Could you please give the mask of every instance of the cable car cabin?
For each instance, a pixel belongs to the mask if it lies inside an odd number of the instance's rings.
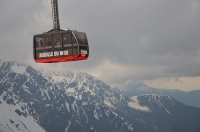
[[[89,55],[89,47],[87,38],[86,33],[82,32],[78,32],[73,30],[62,30],[55,32],[50,31],[46,33],[42,34],[34,35],[33,40],[33,54],[34,58],[37,63],[48,63],[61,62],[70,61],[87,60],[87,59]]]

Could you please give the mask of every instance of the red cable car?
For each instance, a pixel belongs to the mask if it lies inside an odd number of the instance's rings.
[[[53,10],[53,18],[54,28],[46,33],[34,35],[33,40],[33,54],[34,58],[37,63],[50,63],[61,62],[70,61],[87,60],[87,59],[89,55],[89,47],[87,38],[86,33],[82,32],[79,32],[75,30],[69,30],[60,29],[58,13],[58,5],[57,0],[52,0]]]

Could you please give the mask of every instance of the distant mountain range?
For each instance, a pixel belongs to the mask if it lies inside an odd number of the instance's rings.
[[[115,91],[119,93],[124,94],[130,97],[132,96],[136,96],[146,94],[152,94],[165,95],[170,96],[183,103],[189,106],[197,107],[200,108],[200,90],[196,90],[188,92],[186,92],[178,90],[173,90],[161,89],[149,87],[143,83],[142,82],[138,82],[132,81],[133,82],[129,82],[123,89],[114,88]]]
[[[169,96],[164,96],[153,94],[135,96],[129,97],[121,93],[116,92],[110,88],[111,87],[98,79],[86,73],[78,72],[63,72],[43,70],[37,70],[30,66],[30,65],[13,61],[0,60],[0,132],[46,132],[44,131],[51,132],[180,132],[200,132],[200,109],[184,105],[184,104]]]

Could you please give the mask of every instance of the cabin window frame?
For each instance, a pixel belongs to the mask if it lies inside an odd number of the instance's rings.
[[[34,36],[34,52],[35,56],[34,54],[36,60],[37,59],[43,59],[38,57],[40,56],[37,56],[37,54],[44,53],[44,41],[43,36]],[[42,39],[43,43],[43,46],[42,44],[41,49],[36,49],[38,48],[37,43],[38,43],[36,39],[38,38]]]
[[[53,57],[52,58],[62,57],[64,55],[60,55],[60,51],[63,51],[63,47],[62,44],[63,46],[62,37],[62,33],[55,33],[57,34],[52,34],[53,48]],[[60,41],[60,47],[59,48],[55,47],[56,45],[55,46],[55,41],[53,40],[55,40],[54,36],[60,36],[61,38],[60,39],[61,43]]]
[[[44,37],[43,35],[44,43],[45,47],[44,45],[44,50],[45,54],[47,52],[53,52],[53,40],[52,35],[45,35]],[[46,44],[46,40],[44,39],[49,38],[51,39],[51,45],[49,46],[48,47],[47,49],[46,46],[47,48]],[[51,49],[51,51],[47,50],[50,49]]]
[[[74,55],[79,53],[79,44],[76,36],[74,32],[72,30],[72,53],[73,57]],[[74,43],[73,38],[74,36],[74,38],[76,42],[77,43]],[[75,53],[75,49],[77,49],[77,53]],[[76,47],[78,48],[75,48]]]
[[[62,37],[63,41],[62,39],[63,45],[63,52],[66,51],[69,53],[66,55],[62,55],[65,56],[72,56],[73,54],[73,48],[72,37],[72,33],[70,32],[64,32],[63,34],[62,32]],[[68,39],[71,41],[68,43],[64,43],[64,38],[66,34],[66,42],[67,40]],[[69,38],[67,38],[67,35],[70,35]]]

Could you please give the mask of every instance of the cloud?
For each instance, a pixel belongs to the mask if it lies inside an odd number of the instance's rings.
[[[198,89],[199,91],[200,84],[198,82],[200,81],[200,77],[182,77],[178,78],[178,80],[177,82],[177,78],[162,78],[151,80],[146,80],[144,81],[146,85],[157,88],[174,89],[179,89],[185,91],[197,90]]]
[[[114,0],[109,0],[93,1],[95,0],[80,1],[68,0],[70,1],[59,0],[60,24],[62,28],[68,28],[86,32],[89,41],[90,51],[90,56],[88,61],[84,61],[68,63],[50,64],[37,64],[36,67],[45,67],[69,70],[85,71],[101,79],[109,84],[115,85],[124,83],[130,80],[138,79],[141,80],[150,80],[162,78],[175,78],[200,76],[199,68],[200,66],[200,40],[199,36],[200,32],[200,16],[200,1],[196,0],[180,0],[176,1],[168,0],[159,1],[133,0],[135,1],[128,0],[124,1]],[[19,1],[0,1],[0,29],[0,42],[1,46],[0,50],[2,58],[10,59],[29,62],[35,66],[32,55],[32,38],[34,34],[39,34],[52,28],[51,1],[41,0],[30,1],[23,0]]]

